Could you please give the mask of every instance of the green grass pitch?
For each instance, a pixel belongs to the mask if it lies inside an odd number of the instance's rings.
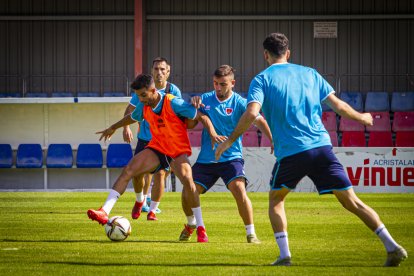
[[[131,191],[121,197],[110,215],[125,215],[132,223],[132,235],[122,242],[111,242],[105,235],[103,227],[87,218],[86,211],[90,208],[97,208],[106,200],[107,192],[1,192],[0,197],[0,275],[140,275],[237,275],[414,275],[414,194],[359,194],[360,198],[376,210],[395,239],[408,250],[409,257],[399,268],[384,268],[385,250],[378,238],[354,216],[343,209],[333,196],[302,193],[292,193],[287,197],[286,207],[289,225],[289,239],[293,260],[293,267],[273,267],[269,265],[279,255],[267,215],[268,193],[249,193],[254,209],[256,232],[262,241],[260,245],[247,244],[243,224],[230,193],[208,193],[201,197],[203,214],[210,242],[206,244],[199,244],[194,241],[179,243],[178,238],[186,219],[181,209],[180,193],[166,193],[161,204],[162,213],[158,215],[159,221],[146,221],[145,212],[137,222],[130,219],[130,212],[135,196]]]

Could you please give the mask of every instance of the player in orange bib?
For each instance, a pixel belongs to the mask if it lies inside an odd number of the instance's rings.
[[[97,210],[89,209],[87,213],[89,218],[103,224],[107,223],[109,214],[119,197],[124,193],[129,182],[133,177],[148,173],[153,173],[170,166],[184,187],[182,196],[189,202],[197,222],[197,242],[207,242],[208,240],[202,216],[199,197],[193,180],[191,167],[188,157],[192,153],[187,132],[186,118],[200,121],[208,131],[213,141],[219,143],[224,141],[226,137],[218,136],[208,117],[200,112],[190,104],[181,99],[169,94],[164,94],[157,91],[152,76],[143,74],[138,76],[130,86],[141,100],[133,112],[103,131],[97,132],[105,141],[111,137],[116,129],[144,119],[149,123],[152,139],[146,148],[132,158],[114,184],[103,206]]]

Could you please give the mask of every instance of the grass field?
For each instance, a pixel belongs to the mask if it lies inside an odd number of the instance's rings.
[[[256,232],[262,241],[260,245],[246,244],[245,231],[234,201],[229,193],[210,193],[202,196],[202,209],[210,241],[207,245],[194,242],[182,243],[177,241],[185,219],[182,212],[179,193],[166,193],[161,205],[162,213],[158,215],[160,221],[146,221],[145,215],[132,223],[132,234],[126,241],[117,243],[109,241],[105,235],[103,227],[87,219],[86,209],[99,207],[106,198],[107,192],[1,192],[0,197],[0,212],[2,220],[0,227],[0,275],[55,275],[59,274],[98,275],[136,275],[140,274],[147,275],[414,275],[414,224],[414,194],[359,194],[361,198],[377,211],[396,240],[407,249],[410,257],[397,268],[384,268],[385,251],[379,239],[355,217],[343,209],[333,196],[302,193],[293,193],[289,195],[286,205],[289,224],[289,240],[293,257],[293,267],[273,267],[268,265],[279,255],[267,215],[267,193],[249,193],[254,209]],[[134,197],[133,192],[127,192],[118,202],[110,215],[123,215],[129,219]]]

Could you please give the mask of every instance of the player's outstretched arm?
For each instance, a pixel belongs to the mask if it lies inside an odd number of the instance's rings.
[[[216,150],[215,155],[216,160],[219,160],[222,153],[228,149],[234,142],[237,138],[245,132],[254,121],[258,115],[261,107],[259,103],[255,102],[251,102],[247,107],[246,111],[244,112],[237,125],[235,129],[232,133],[228,139],[219,145],[218,146]]]
[[[269,127],[266,121],[263,116],[258,116],[254,122],[254,123],[259,129],[271,142],[271,150],[270,154],[273,154],[274,150],[273,140],[272,139],[272,135]]]
[[[227,138],[227,136],[222,136],[217,134],[211,121],[208,116],[204,114],[201,112],[197,112],[196,118],[195,119],[202,123],[205,129],[206,129],[210,136],[212,144],[212,148],[214,148],[214,144],[216,143],[220,143],[224,142]]]
[[[327,104],[338,114],[347,118],[357,121],[362,124],[364,125],[371,126],[373,125],[373,119],[371,114],[369,113],[361,113],[355,110],[349,105],[345,102],[340,99],[333,94],[331,94],[326,98],[325,103]]]
[[[126,115],[125,117],[105,130],[96,132],[96,134],[101,134],[99,141],[101,141],[103,137],[104,139],[104,141],[109,140],[115,131],[119,128],[133,123],[136,122],[136,121],[132,119],[130,115]]]

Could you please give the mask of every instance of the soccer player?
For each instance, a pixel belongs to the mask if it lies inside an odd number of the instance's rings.
[[[218,146],[215,153],[217,160],[223,153],[248,127],[255,118],[261,107],[271,129],[277,160],[275,164],[270,182],[271,190],[269,194],[269,217],[280,252],[280,256],[272,265],[287,266],[291,264],[291,254],[288,243],[287,222],[284,206],[285,198],[304,176],[310,176],[320,194],[333,193],[341,204],[348,210],[360,218],[372,231],[376,233],[384,245],[387,252],[386,266],[398,266],[407,256],[406,250],[395,242],[375,211],[360,200],[356,195],[348,177],[332,150],[330,138],[321,121],[321,101],[327,104],[339,115],[355,120],[365,125],[373,125],[373,119],[370,113],[359,113],[335,96],[333,88],[314,69],[294,64],[288,63],[290,53],[288,40],[284,34],[278,33],[271,33],[263,42],[265,59],[270,66],[255,77],[251,82],[248,94],[248,106],[235,130],[230,136],[228,140]]]
[[[246,192],[247,181],[244,170],[244,162],[242,154],[242,140],[240,136],[233,145],[222,155],[218,161],[215,160],[214,151],[211,146],[212,143],[209,135],[206,130],[203,130],[202,137],[201,151],[196,162],[192,168],[194,181],[199,194],[205,193],[213,186],[219,178],[222,178],[226,186],[231,192],[236,201],[239,213],[245,225],[247,241],[249,243],[261,243],[256,235],[253,220],[253,211],[251,202]],[[213,77],[214,91],[202,94],[201,97],[197,96],[191,99],[193,105],[210,118],[216,131],[219,135],[226,136],[230,135],[236,126],[240,118],[246,109],[246,100],[232,90],[235,84],[234,74],[235,70],[230,65],[223,65],[215,70]],[[185,198],[182,201],[184,211],[187,217],[187,221],[179,238],[180,241],[188,241],[192,233],[196,227],[196,220]],[[271,139],[270,129],[262,116],[258,115],[254,123],[264,133]]]
[[[137,219],[140,217],[141,211],[148,212],[147,216],[147,220],[157,220],[156,213],[161,211],[158,209],[164,190],[165,184],[165,180],[167,176],[167,172],[163,169],[158,171],[154,176],[150,206],[147,205],[147,198],[152,178],[152,174],[147,174],[136,177],[133,178],[133,185],[136,196],[136,200],[131,213],[132,219]],[[167,81],[170,75],[170,65],[166,59],[162,57],[158,57],[153,60],[151,74],[154,79],[156,89],[160,92],[167,94],[169,93],[180,98],[181,98],[181,91],[177,86]],[[139,125],[139,129],[137,137],[138,139],[137,145],[135,151],[135,155],[142,151],[148,144],[152,137],[147,121],[143,120]],[[137,95],[134,93],[125,111],[124,116],[131,114],[135,108],[139,101]],[[133,140],[133,135],[129,125],[125,126],[124,125],[123,136],[125,142],[129,143]]]
[[[186,127],[185,118],[196,119],[202,123],[212,136],[212,140],[218,142],[223,141],[223,138],[217,135],[208,117],[195,109],[192,105],[170,94],[164,94],[157,91],[151,75],[142,74],[138,76],[131,85],[140,100],[132,114],[125,117],[105,130],[97,132],[105,141],[110,138],[117,129],[126,125],[145,119],[149,124],[152,135],[152,139],[144,150],[134,156],[123,170],[113,186],[103,206],[97,210],[90,209],[86,212],[89,218],[103,225],[107,223],[109,214],[120,195],[124,193],[129,182],[133,177],[148,173],[154,173],[170,166],[183,185],[183,196],[188,199],[189,204],[197,220],[197,234],[198,242],[207,242],[208,238],[203,221],[199,198],[192,176],[191,166],[187,157],[192,154]]]

